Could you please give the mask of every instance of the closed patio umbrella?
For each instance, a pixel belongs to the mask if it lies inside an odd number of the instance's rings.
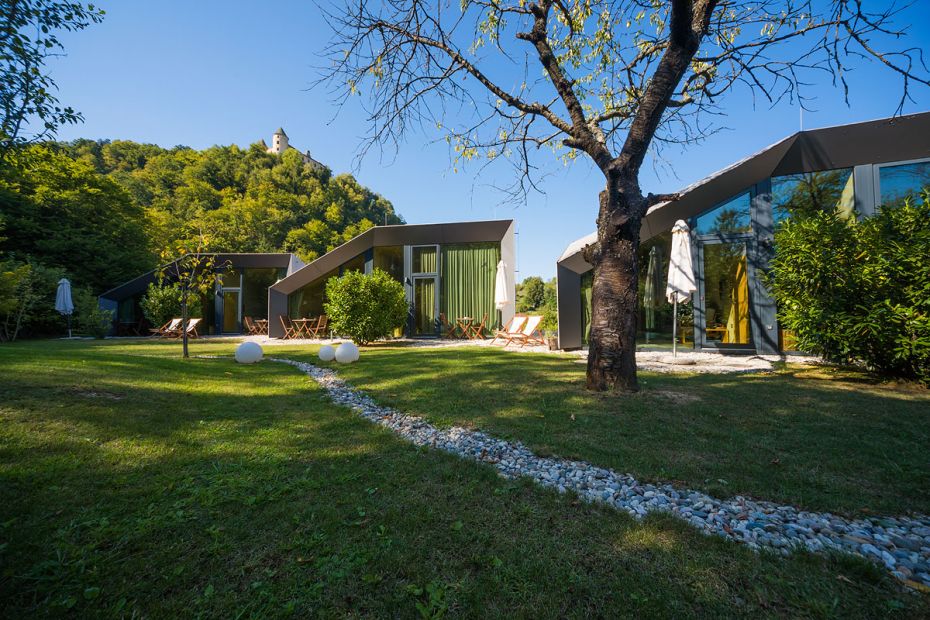
[[[513,301],[511,298],[511,291],[514,287],[510,284],[506,263],[501,259],[497,266],[495,285],[495,305],[498,310],[503,310],[503,308]]]
[[[660,294],[662,284],[660,271],[661,267],[660,251],[658,246],[653,246],[650,250],[644,290],[643,305],[645,313],[645,319],[646,339],[648,343],[650,331],[655,329],[656,325],[655,316],[655,311],[661,299]]]
[[[689,227],[683,220],[678,220],[672,228],[672,238],[666,294],[668,301],[674,304],[673,323],[673,355],[677,356],[677,309],[678,303],[687,303],[696,289],[691,250]]]
[[[72,338],[71,323],[71,316],[74,310],[74,307],[72,299],[70,282],[67,279],[63,278],[59,281],[56,296],[55,310],[60,313],[67,316],[68,324],[68,337]]]

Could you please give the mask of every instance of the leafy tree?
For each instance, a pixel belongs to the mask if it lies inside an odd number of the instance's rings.
[[[541,277],[535,276],[531,276],[524,279],[522,283],[518,286],[517,295],[517,312],[526,312],[538,309],[545,303],[545,284]]]
[[[32,129],[31,140],[40,140],[55,132],[60,125],[80,122],[81,115],[70,107],[61,105],[55,95],[56,85],[46,69],[46,62],[50,57],[61,54],[64,48],[58,37],[60,32],[82,30],[91,24],[101,22],[104,12],[93,5],[69,1],[43,0],[14,0],[0,3],[0,111],[0,162],[4,159],[13,147],[26,142],[23,130],[27,125]]]
[[[535,187],[536,152],[553,150],[566,164],[583,157],[603,174],[604,190],[600,193],[596,241],[584,250],[594,269],[587,381],[588,389],[636,390],[635,342],[638,311],[638,246],[642,220],[651,205],[677,198],[673,195],[644,196],[638,178],[649,149],[666,144],[689,144],[705,136],[722,95],[739,86],[772,103],[801,96],[810,76],[826,73],[846,88],[845,75],[855,60],[876,59],[903,77],[902,106],[914,84],[929,85],[920,47],[889,49],[905,32],[894,23],[900,9],[894,2],[880,6],[844,0],[472,0],[450,5],[441,1],[389,0],[380,3],[348,2],[330,16],[333,34],[323,78],[337,89],[340,102],[364,93],[371,130],[362,150],[398,143],[410,128],[435,127],[444,132],[459,161],[501,159],[514,165],[516,197]]]
[[[17,151],[8,158],[8,164],[0,172],[0,200],[3,204],[6,227],[0,246],[7,254],[22,261],[28,258],[45,266],[63,269],[77,286],[89,286],[97,291],[105,290],[151,268],[154,261],[145,229],[145,214],[117,183],[95,172],[89,164],[77,161],[41,145],[33,145]]]
[[[102,339],[108,334],[112,327],[114,314],[112,310],[106,310],[100,307],[97,298],[88,287],[81,287],[74,290],[75,317],[79,328],[94,338]]]
[[[356,343],[361,345],[390,336],[394,329],[402,324],[406,318],[408,309],[403,285],[395,280],[386,272],[377,268],[370,274],[365,274],[355,271],[350,271],[337,278],[331,278],[327,281],[325,311],[330,320],[334,332],[348,336]]]
[[[163,281],[159,283],[151,283],[140,303],[142,311],[146,319],[153,325],[162,326],[173,318],[181,316],[182,310],[182,292],[178,284]],[[201,316],[202,312],[199,298],[193,296],[190,300],[189,316]]]
[[[166,263],[159,272],[160,284],[164,285],[166,280],[178,289],[180,297],[180,305],[182,341],[182,354],[184,358],[189,358],[189,347],[188,326],[194,304],[202,297],[213,293],[218,275],[218,270],[229,266],[224,264],[218,265],[216,255],[211,252],[209,239],[202,231],[191,241],[177,242],[172,250],[166,250],[161,256]]]

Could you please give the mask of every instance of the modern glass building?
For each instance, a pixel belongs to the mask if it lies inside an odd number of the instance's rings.
[[[638,345],[671,345],[672,307],[664,298],[673,223],[682,218],[691,227],[693,258],[698,287],[691,305],[679,309],[683,344],[703,350],[770,353],[793,350],[793,336],[779,327],[774,302],[762,278],[774,251],[774,233],[780,222],[819,210],[834,210],[849,217],[868,217],[879,205],[896,205],[930,185],[930,112],[875,121],[799,132],[680,191],[678,199],[652,207],[643,221],[639,256],[640,306]],[[569,349],[583,347],[589,331],[592,266],[583,259],[584,247],[596,241],[596,233],[572,242],[557,262],[560,347]]]
[[[410,310],[406,326],[397,326],[408,337],[435,337],[439,335],[443,316],[450,322],[459,317],[471,317],[480,321],[486,316],[489,329],[509,320],[514,313],[514,291],[509,292],[510,303],[500,310],[495,305],[495,282],[498,264],[502,259],[511,287],[514,281],[515,249],[514,221],[509,220],[416,225],[381,226],[370,229],[269,287],[269,336],[283,337],[283,327],[279,317],[300,318],[314,317],[324,314],[326,281],[352,270],[368,273],[379,267],[404,285]]]
[[[198,316],[203,319],[201,334],[237,334],[243,332],[243,318],[264,319],[268,316],[268,290],[271,285],[302,267],[304,263],[295,255],[287,253],[216,253],[214,263],[218,274],[212,295],[207,295],[200,299]],[[99,295],[100,307],[114,311],[114,330],[117,335],[133,335],[144,327],[140,303],[148,289],[149,285],[158,281],[159,270],[154,270]],[[165,272],[172,272],[169,267]]]

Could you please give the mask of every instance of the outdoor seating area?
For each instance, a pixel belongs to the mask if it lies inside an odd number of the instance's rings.
[[[279,318],[283,331],[282,339],[310,339],[325,338],[329,336],[329,321],[327,315],[321,315],[314,318],[298,318],[292,319],[287,317],[281,316]],[[266,331],[261,335],[267,335],[267,320],[265,324]]]
[[[494,337],[490,344],[494,344],[499,340],[503,340],[503,346],[506,347],[511,344],[516,344],[522,347],[529,345],[544,345],[546,344],[540,332],[539,327],[543,317],[539,315],[516,314],[510,322],[502,329],[494,331]]]
[[[443,338],[448,339],[477,340],[482,340],[486,338],[489,316],[486,312],[481,319],[466,316],[462,317],[458,317],[451,321],[449,321],[444,313],[440,313],[440,320]]]
[[[246,315],[243,319],[243,326],[247,335],[268,335],[268,319],[255,319]]]
[[[156,338],[180,338],[184,335],[183,322],[183,318],[174,318],[159,328],[150,329],[151,337]],[[188,338],[200,338],[197,328],[203,319],[197,318],[189,318],[187,322],[187,328],[186,330]]]

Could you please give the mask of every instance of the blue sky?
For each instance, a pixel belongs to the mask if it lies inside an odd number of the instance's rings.
[[[517,219],[519,276],[555,276],[555,261],[569,242],[594,230],[601,175],[583,160],[545,180],[544,191],[518,207],[502,203],[506,197],[489,185],[500,178],[478,176],[478,165],[452,172],[448,148],[437,133],[411,134],[389,162],[371,154],[354,170],[355,155],[365,130],[363,113],[356,104],[347,105],[338,115],[325,89],[308,90],[317,77],[318,54],[329,38],[329,31],[312,2],[177,1],[152,2],[97,2],[108,12],[104,23],[64,38],[68,53],[52,65],[62,101],[84,113],[86,123],[61,129],[59,138],[127,139],[169,146],[181,144],[197,148],[233,143],[245,146],[262,138],[269,142],[273,131],[283,125],[294,146],[307,151],[337,172],[352,171],[362,183],[389,198],[409,223],[506,218]],[[666,150],[663,169],[647,163],[642,175],[643,191],[673,191],[798,130],[800,110],[786,103],[772,110],[763,104],[754,107],[747,93],[734,93],[722,103],[727,115],[719,123],[729,128],[696,147]],[[900,81],[889,71],[862,64],[850,74],[851,106],[847,108],[840,92],[827,82],[808,90],[814,111],[804,113],[805,129],[865,120],[893,115],[900,95]],[[910,10],[911,43],[930,52],[930,20],[926,20],[926,0]],[[905,112],[930,111],[930,89],[915,90],[917,103],[905,106]]]

